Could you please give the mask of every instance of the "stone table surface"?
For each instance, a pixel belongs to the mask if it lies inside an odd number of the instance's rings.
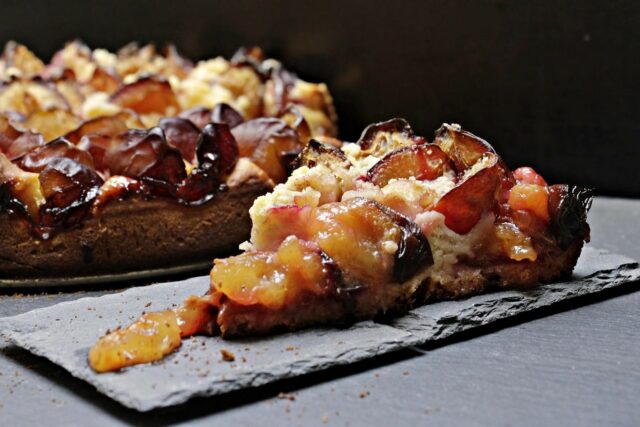
[[[258,426],[301,425],[389,426],[418,425],[623,425],[640,426],[640,406],[637,402],[640,390],[640,293],[622,289],[604,296],[584,298],[496,323],[432,345],[405,350],[358,363],[219,397],[197,399],[181,406],[142,414],[121,406],[53,364],[0,340],[0,426],[61,425],[172,425],[177,424]],[[597,198],[590,215],[593,245],[640,260],[640,200]],[[0,318],[88,295],[99,295],[111,291],[102,291],[27,295],[0,295]]]

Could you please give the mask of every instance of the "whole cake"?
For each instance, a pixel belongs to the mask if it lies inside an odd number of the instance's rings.
[[[288,177],[292,161],[312,137],[331,141],[336,132],[336,116],[327,86],[305,82],[256,48],[239,50],[230,61],[219,57],[193,64],[170,46],[161,54],[152,46],[127,45],[115,54],[102,49],[92,50],[78,41],[69,43],[46,65],[23,45],[8,42],[0,62],[0,279],[66,277],[123,272],[199,262],[236,250],[238,244],[248,237],[251,224],[247,211],[254,199]]]

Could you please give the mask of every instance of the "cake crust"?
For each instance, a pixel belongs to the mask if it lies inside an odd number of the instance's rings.
[[[137,194],[122,200],[111,201],[76,227],[60,231],[48,240],[37,240],[33,236],[26,221],[4,213],[0,216],[0,278],[51,278],[120,273],[141,270],[177,266],[188,263],[209,262],[213,257],[227,255],[237,251],[237,243],[247,239],[251,225],[248,210],[255,198],[272,189],[273,184],[263,171],[245,159],[241,159],[227,180],[228,190],[217,193],[213,200],[200,206],[183,206],[170,199],[145,199]]]

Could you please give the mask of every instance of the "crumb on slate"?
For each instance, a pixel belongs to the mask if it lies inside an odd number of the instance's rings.
[[[233,353],[227,349],[224,349],[224,348],[220,350],[221,355],[223,360],[229,362],[235,361],[235,357],[234,353]]]
[[[365,398],[370,395],[370,392],[366,391],[362,391],[359,393],[359,397],[362,399]]]
[[[286,399],[290,401],[295,401],[296,399],[295,395],[291,393],[287,393],[281,392],[277,395],[277,398],[282,400]]]

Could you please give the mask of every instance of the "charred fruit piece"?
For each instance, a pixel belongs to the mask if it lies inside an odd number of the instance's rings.
[[[344,153],[338,148],[332,145],[322,143],[314,139],[311,139],[308,144],[299,155],[293,163],[293,168],[298,168],[302,166],[306,166],[310,168],[320,164],[325,166],[331,170],[335,170],[337,168],[348,168],[350,164]]]
[[[178,149],[181,153],[184,159],[193,164],[196,164],[196,149],[200,135],[200,130],[189,120],[181,118],[164,118],[159,121],[159,126],[164,132],[167,142],[172,146]]]
[[[49,144],[43,145],[28,153],[20,159],[20,166],[25,170],[33,172],[41,172],[53,159],[62,158],[67,158],[75,161],[81,164],[85,167],[93,170],[95,166],[93,159],[90,153],[82,149],[77,147],[62,137],[50,142]]]
[[[589,239],[589,227],[586,221],[588,212],[591,206],[593,195],[593,190],[572,185],[553,185],[549,187],[549,207],[550,223],[558,244],[564,249],[577,239],[581,238],[588,242]]]
[[[425,144],[406,147],[394,151],[388,154],[368,171],[367,176],[371,182],[380,187],[384,187],[391,179],[398,178],[405,178],[414,177],[419,180],[432,180],[438,178],[448,171],[453,170],[451,163],[448,157],[437,145],[431,144]]]
[[[493,147],[486,141],[468,132],[463,130],[457,125],[445,124],[437,130],[435,136],[435,142],[449,157],[453,162],[458,172],[464,172],[476,163],[481,157],[487,153],[495,153]]]
[[[426,143],[424,138],[416,136],[408,122],[404,119],[400,118],[395,118],[390,120],[369,125],[363,132],[357,142],[365,153],[380,157],[391,151],[407,146]]]
[[[162,193],[173,191],[173,186],[182,181],[186,176],[185,166],[179,151],[168,144],[165,139],[164,134],[161,128],[156,127],[149,130],[129,130],[117,136],[117,146],[106,153],[104,161],[113,175],[122,175],[137,179],[141,179]]]
[[[140,114],[157,113],[163,115],[171,115],[177,111],[179,107],[176,97],[167,81],[153,77],[145,77],[123,87],[113,94],[111,98],[112,102],[124,108],[129,108]]]
[[[39,174],[40,185],[46,202],[40,209],[41,222],[46,228],[61,225],[69,226],[77,223],[88,213],[91,203],[95,200],[102,181],[95,171],[76,161],[68,158],[53,158]]]
[[[477,224],[484,212],[489,210],[497,204],[497,194],[499,190],[501,181],[501,171],[497,155],[490,153],[486,159],[487,163],[484,168],[471,176],[440,198],[434,209],[445,216],[445,223],[447,227],[459,234],[466,234]]]
[[[394,280],[401,283],[411,278],[427,265],[433,264],[433,258],[430,245],[427,239],[422,232],[419,226],[407,217],[385,206],[381,205],[378,207],[383,210],[388,216],[392,218],[401,231],[401,237],[398,243],[398,251],[395,253],[393,275]]]
[[[276,182],[282,182],[286,179],[287,173],[291,166],[292,157],[301,152],[303,145],[298,136],[297,132],[280,119],[270,118],[260,118],[245,122],[232,129],[232,133],[238,144],[240,156],[247,157],[260,167]]]

